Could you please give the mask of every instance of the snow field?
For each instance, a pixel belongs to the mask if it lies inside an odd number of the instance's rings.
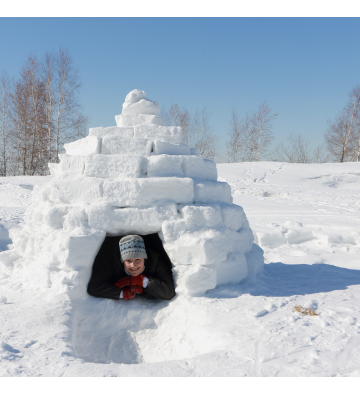
[[[245,208],[246,216],[242,217],[241,208],[237,209],[239,220],[248,221],[257,239],[279,227],[287,234],[292,230],[312,231],[314,236],[313,240],[285,239],[286,243],[274,248],[272,244],[263,243],[266,262],[264,270],[241,284],[221,286],[196,297],[180,294],[172,301],[133,300],[128,303],[77,296],[69,298],[74,270],[47,269],[43,264],[22,259],[11,249],[0,254],[0,298],[6,301],[1,304],[2,328],[0,335],[0,376],[180,376],[243,376],[329,377],[333,376],[360,377],[360,353],[360,291],[358,225],[359,221],[359,205],[358,164],[299,165],[260,162],[231,165],[218,165],[219,176],[230,183],[235,202]],[[31,186],[46,182],[51,177],[8,177],[0,183],[1,218],[5,231],[22,222],[25,209],[31,202]],[[65,212],[73,206],[68,204],[55,205],[43,202],[48,207],[46,217],[55,226],[63,226]],[[37,218],[45,235],[51,236],[55,243],[61,232],[55,234],[42,223],[40,208],[33,210],[29,208],[26,214]],[[255,267],[263,251],[255,245],[246,256],[249,272]],[[211,207],[222,206],[221,218],[228,228],[236,231],[237,221],[230,227],[232,214],[224,215],[227,205],[213,202]],[[296,304],[316,310],[317,316],[305,316],[292,311]],[[206,212],[200,215],[213,227],[220,226],[219,215],[212,220]],[[34,187],[33,196],[48,196],[49,189]],[[170,204],[168,210],[176,215],[172,207],[176,206],[179,221],[183,205]],[[206,280],[206,271],[199,278],[198,286]]]

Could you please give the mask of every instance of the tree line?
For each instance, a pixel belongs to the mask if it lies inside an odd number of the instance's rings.
[[[75,68],[73,59],[67,50],[60,47],[57,52],[47,52],[43,58],[39,59],[33,53],[28,56],[17,78],[12,77],[5,71],[1,72],[0,77],[0,176],[19,175],[48,175],[49,171],[47,164],[51,162],[55,163],[59,162],[59,155],[63,150],[63,144],[85,136],[89,118],[83,114],[79,101],[80,81],[78,72]]]
[[[324,135],[324,143],[314,147],[311,140],[300,134],[291,134],[286,141],[281,142],[271,149],[271,144],[274,139],[274,125],[278,116],[264,100],[255,111],[248,111],[242,118],[236,109],[231,110],[228,129],[228,140],[224,149],[220,149],[217,136],[214,132],[211,125],[210,114],[205,108],[192,114],[184,107],[180,108],[179,104],[172,104],[169,109],[162,109],[161,115],[167,125],[179,126],[183,127],[185,143],[196,148],[202,157],[220,162],[249,162],[262,160],[300,163],[352,162],[360,160],[360,84],[350,91],[347,102],[342,110],[334,120],[328,122],[327,130]]]
[[[34,54],[28,55],[17,79],[11,77],[4,71],[0,73],[0,176],[19,175],[49,175],[48,163],[59,163],[59,154],[64,151],[63,144],[86,136],[89,117],[84,115],[78,100],[81,86],[78,72],[74,65],[74,61],[68,51],[60,47],[57,52],[47,52],[40,60]],[[256,110],[246,112],[245,116],[241,117],[238,110],[232,109],[229,119],[228,138],[225,148],[220,147],[219,140],[211,124],[211,115],[205,107],[200,111],[191,112],[187,109],[173,103],[168,109],[163,108],[161,113],[166,125],[181,126],[183,130],[185,143],[196,149],[202,157],[220,162],[247,162],[263,160],[297,163],[316,163],[360,161],[360,84],[351,90],[344,107],[337,117],[328,123],[324,144],[314,147],[309,139],[300,134],[291,134],[289,138],[271,149],[271,145],[274,139],[274,125],[278,116],[264,100]]]

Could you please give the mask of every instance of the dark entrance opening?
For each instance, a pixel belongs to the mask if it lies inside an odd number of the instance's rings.
[[[119,255],[119,242],[123,236],[106,236],[104,241],[95,259],[95,262],[99,261],[103,261],[105,259],[109,259],[109,253]],[[155,234],[140,235],[144,240],[146,250],[151,250],[160,254],[166,263],[172,268],[172,264],[164,248],[161,240],[158,234],[154,233]]]

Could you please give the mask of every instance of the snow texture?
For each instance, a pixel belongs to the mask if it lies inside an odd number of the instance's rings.
[[[163,154],[172,155],[189,155],[191,154],[191,150],[189,146],[185,144],[174,144],[161,140],[155,140],[154,143],[154,154],[157,155]]]
[[[232,203],[231,189],[228,183],[224,182],[216,182],[210,181],[194,180],[194,195],[195,193],[194,201],[195,203],[220,202],[228,203]]]
[[[126,97],[122,107],[122,114],[142,114],[159,115],[160,111],[159,104],[155,101],[150,100],[146,98],[146,91],[141,91],[136,89],[130,92]]]
[[[85,171],[84,173],[86,177],[115,178],[138,178],[144,176],[143,171],[145,163],[145,158],[140,155],[132,155],[128,154],[122,155],[118,154],[116,155],[98,155],[86,157],[85,164]]]
[[[140,139],[124,138],[117,136],[105,136],[102,140],[102,154],[105,155],[117,154],[118,155],[131,154],[138,155],[149,156],[151,152],[153,144],[151,140],[145,139]]]
[[[103,186],[103,200],[115,206],[125,207],[128,206],[144,206],[156,203],[161,200],[168,199],[178,203],[188,203],[193,201],[194,197],[194,192],[193,180],[188,178],[163,177],[165,178],[153,178],[133,179],[129,178],[121,180],[105,179]]]
[[[182,167],[183,159],[181,156],[163,155],[158,155],[149,157],[147,167],[147,173],[148,177],[184,177],[184,171]]]
[[[132,129],[134,125],[144,124],[143,123],[163,126],[165,124],[164,123],[163,119],[156,115],[142,114],[122,114],[115,116],[116,123],[118,127],[132,127]]]
[[[76,141],[71,143],[65,144],[64,145],[65,150],[68,155],[76,155],[85,156],[99,154],[101,149],[101,138],[94,136],[87,136],[87,137]]]
[[[182,130],[181,127],[175,126],[161,126],[152,124],[147,124],[134,125],[134,138],[147,138],[153,140],[163,140],[163,141],[175,144],[182,144],[183,142]]]
[[[358,163],[326,164],[292,164],[263,162],[218,165],[219,178],[230,183],[235,204],[214,203],[180,205],[168,202],[140,208],[154,213],[158,208],[166,208],[164,215],[170,221],[187,220],[192,211],[199,230],[205,225],[213,229],[220,227],[219,208],[225,226],[236,232],[237,225],[230,220],[237,213],[240,220],[250,223],[256,241],[263,240],[266,263],[261,272],[263,250],[254,243],[251,252],[245,253],[248,275],[242,282],[216,287],[223,273],[244,270],[240,253],[233,251],[220,265],[176,265],[177,297],[169,302],[136,298],[129,302],[91,298],[85,294],[85,285],[92,269],[85,262],[94,252],[105,232],[87,233],[86,227],[92,216],[85,209],[94,209],[99,205],[54,204],[49,198],[51,177],[3,177],[0,186],[0,246],[4,250],[0,255],[0,309],[2,321],[0,339],[0,377],[58,376],[181,377],[189,376],[228,377],[360,377],[360,353],[360,281],[359,258],[360,239],[359,224],[360,171]],[[74,247],[63,227],[66,219],[66,230],[77,224],[71,233],[74,241],[81,237],[84,243],[82,249]],[[317,316],[304,315],[292,310],[296,304],[314,310]],[[104,205],[97,210],[99,215],[110,210],[129,210]],[[141,226],[140,213],[135,211],[129,215]],[[8,250],[9,232],[14,236]],[[246,218],[237,207],[244,206]],[[235,206],[233,214],[227,208]]]
[[[95,128],[90,128],[89,131],[89,136],[105,137],[106,136],[117,136],[122,138],[123,139],[131,139],[133,136],[133,128],[131,127],[97,127]]]

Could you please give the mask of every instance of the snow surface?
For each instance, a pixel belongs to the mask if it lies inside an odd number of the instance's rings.
[[[255,240],[265,252],[265,269],[255,277],[248,277],[244,283],[216,287],[201,296],[180,294],[172,301],[159,301],[134,299],[129,302],[77,297],[69,292],[67,285],[73,283],[71,265],[74,259],[64,259],[70,266],[66,269],[69,277],[59,275],[60,269],[39,271],[40,266],[20,260],[6,247],[10,242],[8,231],[24,221],[24,213],[32,198],[46,195],[49,191],[33,187],[49,181],[53,177],[3,177],[0,186],[0,246],[3,251],[0,263],[0,309],[2,320],[0,336],[0,376],[355,376],[360,377],[360,229],[360,163],[310,165],[261,162],[238,164],[222,164],[217,166],[220,181],[227,181],[231,186],[234,203],[242,207],[246,214],[223,202],[181,208],[182,220],[189,218],[199,224],[214,221],[211,226],[219,225],[222,220],[230,231],[236,232],[239,221],[249,221]],[[63,224],[65,216],[70,229],[83,213],[76,212],[72,204],[62,203],[55,207],[45,205],[43,223],[53,229]],[[142,215],[161,223],[161,215],[176,219],[175,207],[169,203],[165,214],[151,206],[143,208],[135,222],[143,223]],[[200,288],[203,280],[205,290],[211,281],[215,282],[214,271],[208,272],[205,266],[194,266],[195,273],[188,278]],[[308,316],[292,311],[295,304],[313,309],[318,316]],[[229,256],[226,270],[239,270],[238,258]],[[112,216],[105,210],[94,210],[94,214],[88,212],[89,220],[101,221],[96,215]],[[62,243],[55,236],[44,240],[50,257],[52,243]],[[134,214],[121,211],[113,216],[122,222]],[[101,233],[84,235],[84,247],[90,244],[85,240],[101,238]],[[257,250],[253,249],[246,259],[256,261]],[[78,280],[83,281],[90,273],[85,269]],[[36,210],[26,215],[40,216]],[[69,244],[63,251],[73,251]]]

